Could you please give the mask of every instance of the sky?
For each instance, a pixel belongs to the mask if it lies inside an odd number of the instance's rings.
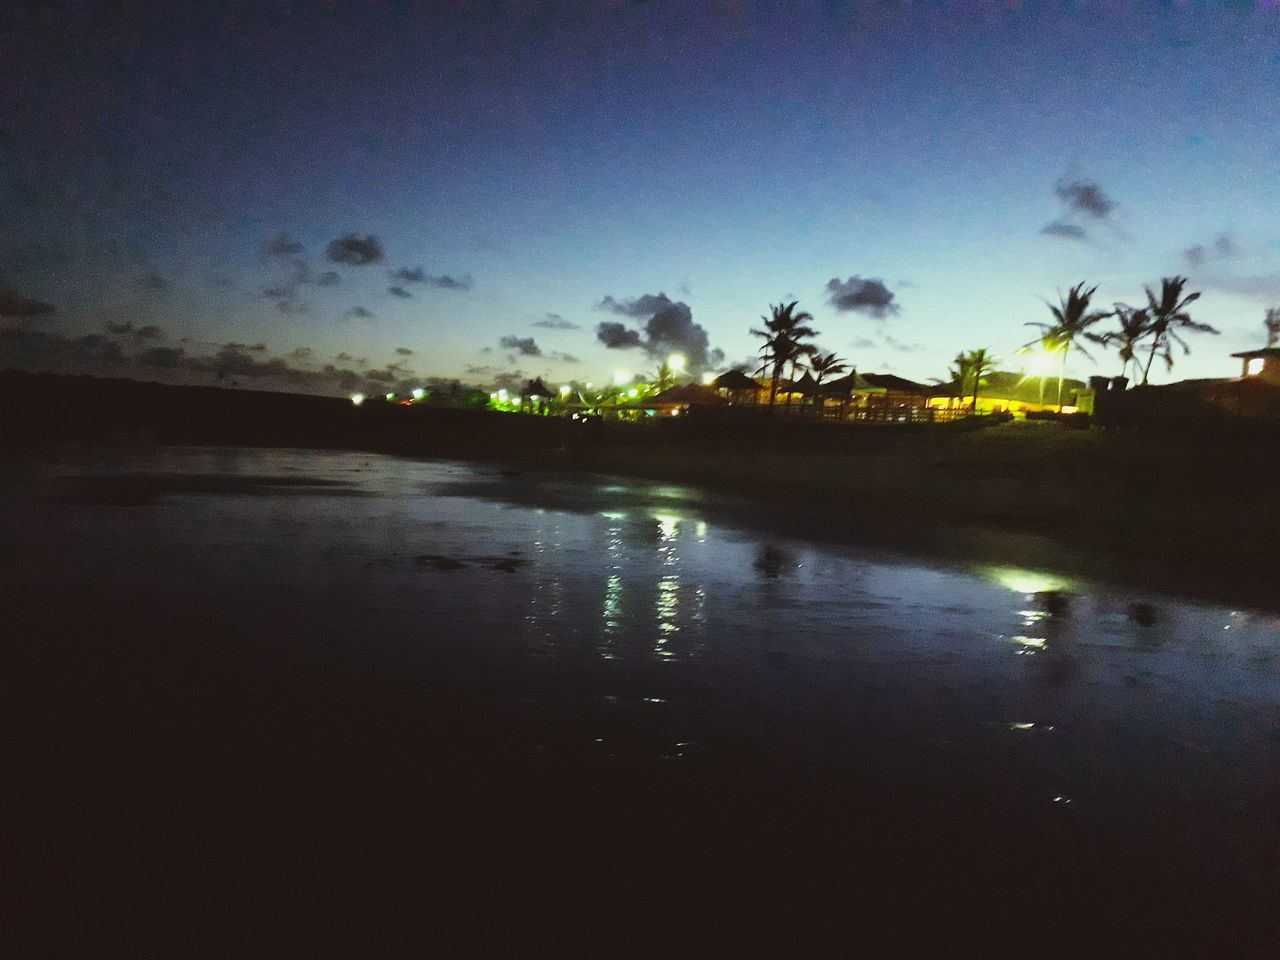
[[[1192,337],[1192,352],[1152,381],[1239,374],[1232,352],[1262,345],[1264,311],[1280,301],[1280,2],[894,2],[687,0],[352,2],[11,2],[0,6],[0,366],[334,393],[443,377],[493,387],[539,375],[554,383],[652,371],[668,352],[684,352],[696,373],[746,362],[758,352],[750,330],[773,303],[795,300],[814,316],[818,345],[862,371],[941,379],[956,352],[986,346],[1010,368],[1059,293],[1080,281],[1098,285],[1097,304],[1142,303],[1144,286],[1180,273],[1202,294],[1191,314],[1222,332]],[[1075,356],[1069,374],[1118,374],[1119,360],[1096,352],[1097,365]]]

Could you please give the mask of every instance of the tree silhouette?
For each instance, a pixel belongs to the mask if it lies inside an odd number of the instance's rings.
[[[957,364],[963,363],[971,380],[973,404],[972,413],[977,414],[977,402],[983,375],[993,371],[999,361],[990,352],[988,348],[980,348],[961,355],[956,358]]]
[[[1213,326],[1193,321],[1186,309],[1188,305],[1201,297],[1199,292],[1183,295],[1187,277],[1175,276],[1170,278],[1162,278],[1160,295],[1158,299],[1150,286],[1145,288],[1148,301],[1147,312],[1149,316],[1153,340],[1144,370],[1142,383],[1147,385],[1152,362],[1157,354],[1162,355],[1168,369],[1173,368],[1172,344],[1176,343],[1182,347],[1184,355],[1188,355],[1191,350],[1181,335],[1188,332],[1219,333]]]
[[[1062,392],[1067,356],[1073,345],[1088,358],[1088,353],[1078,342],[1085,338],[1088,327],[1110,316],[1104,311],[1089,311],[1091,298],[1097,289],[1096,285],[1087,289],[1082,281],[1070,289],[1066,297],[1061,297],[1058,307],[1048,303],[1053,319],[1053,323],[1033,322],[1026,324],[1039,328],[1042,332],[1039,343],[1053,343],[1055,352],[1060,354],[1057,400],[1059,412],[1062,408]]]
[[[1089,340],[1106,348],[1118,343],[1118,351],[1122,364],[1121,377],[1126,376],[1130,365],[1138,366],[1137,349],[1139,343],[1153,333],[1150,315],[1146,309],[1134,308],[1121,303],[1116,303],[1112,314],[1119,322],[1119,329],[1099,334],[1090,332],[1085,335]]]
[[[786,364],[791,363],[794,369],[801,358],[811,352],[813,348],[805,342],[818,335],[817,331],[806,325],[814,318],[807,312],[796,312],[797,300],[787,304],[770,305],[771,316],[761,318],[764,322],[764,329],[752,328],[750,332],[764,341],[760,349],[762,360],[761,373],[769,372],[771,377],[770,396],[770,407],[775,405],[779,382]]]
[[[1267,309],[1264,319],[1264,325],[1267,337],[1266,342],[1266,347],[1270,348],[1280,341],[1280,308],[1273,308]]]

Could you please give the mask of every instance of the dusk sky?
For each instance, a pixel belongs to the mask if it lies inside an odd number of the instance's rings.
[[[1182,272],[1203,295],[1191,312],[1223,334],[1192,337],[1193,355],[1152,380],[1238,374],[1229,352],[1261,345],[1263,312],[1280,301],[1280,3],[695,3],[691,1],[264,3],[4,3],[0,14],[0,365],[210,383],[220,372],[266,387],[326,392],[441,375],[490,386],[506,375],[600,381],[616,370],[646,371],[676,348],[717,371],[756,354],[749,330],[774,301],[795,299],[814,315],[820,343],[862,371],[942,378],[957,351],[989,346],[1009,367],[1058,292],[1081,280],[1099,284],[1098,303],[1141,302],[1143,285]],[[1114,353],[1071,364],[1075,376],[1120,372]]]

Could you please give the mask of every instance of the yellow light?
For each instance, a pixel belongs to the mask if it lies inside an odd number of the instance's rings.
[[[670,414],[674,417],[679,416],[680,411],[678,410],[680,409],[673,409]]]
[[[708,372],[703,374],[702,379],[702,384],[710,386],[716,378],[714,373]]]
[[[571,392],[571,386],[566,384],[559,387],[559,392],[562,397],[567,397]]]
[[[982,573],[991,580],[1017,593],[1030,594],[1059,590],[1070,589],[1071,585],[1070,581],[1045,572],[1009,567],[992,567],[984,567]]]
[[[353,405],[358,406],[362,405],[366,398],[364,394],[360,393],[356,393],[351,395],[350,399]]]
[[[672,371],[678,373],[684,371],[687,363],[687,358],[682,353],[673,353],[668,357],[667,364]]]
[[[1074,414],[1078,412],[1078,407],[1070,405],[1063,405],[1061,408],[1061,412],[1064,414]]]
[[[630,381],[631,375],[625,371],[619,370],[614,372],[613,378],[616,385],[622,385]]]

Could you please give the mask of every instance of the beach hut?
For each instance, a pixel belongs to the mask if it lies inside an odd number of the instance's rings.
[[[733,405],[755,405],[760,404],[763,387],[759,382],[737,369],[732,369],[714,379],[710,386]],[[764,397],[767,403],[767,392]]]
[[[643,401],[639,405],[646,409],[654,410],[658,415],[677,416],[688,411],[692,407],[721,407],[729,402],[712,388],[691,383],[669,388]]]

